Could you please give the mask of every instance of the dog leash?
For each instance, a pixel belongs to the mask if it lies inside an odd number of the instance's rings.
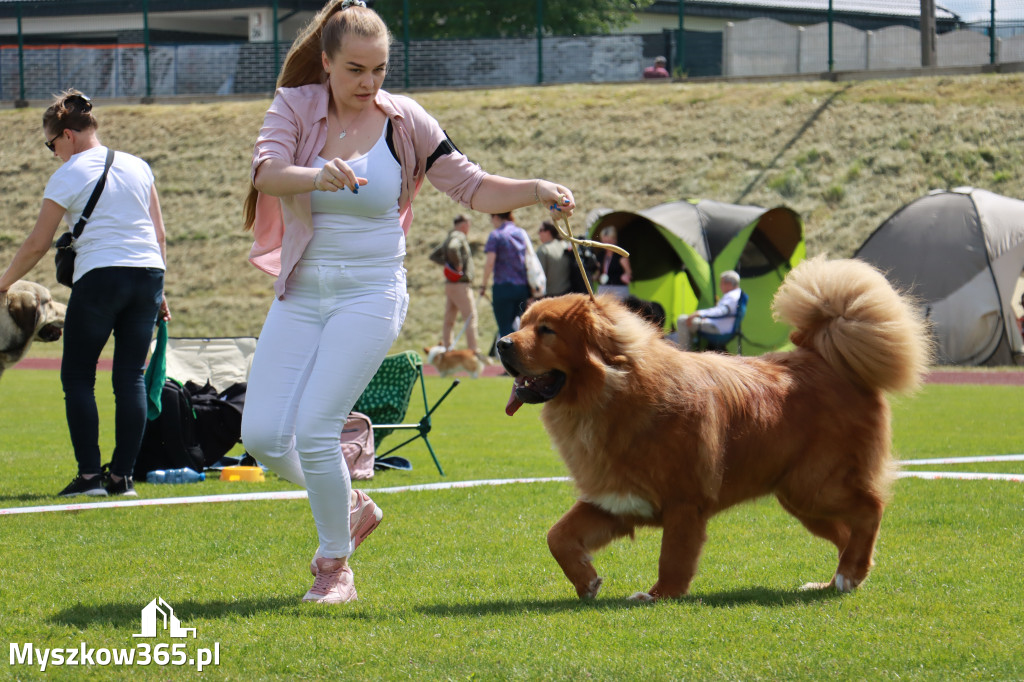
[[[458,342],[462,336],[468,328],[471,318],[465,320],[465,322],[462,328],[453,340],[450,346],[448,346],[446,350],[449,351],[454,350]]]
[[[624,257],[629,257],[629,253],[616,245],[585,239],[579,239],[573,236],[567,216],[554,214],[557,210],[560,214],[561,210],[555,203],[548,207],[552,214],[553,222],[561,236],[570,243],[577,264],[591,299],[595,298],[588,274],[585,269],[578,249],[578,245],[594,248],[599,248],[612,251]],[[563,197],[563,202],[568,202],[567,198]],[[560,223],[564,221],[564,228]]]

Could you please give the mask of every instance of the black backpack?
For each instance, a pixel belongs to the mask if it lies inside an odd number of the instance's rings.
[[[161,393],[161,412],[156,419],[148,421],[133,472],[134,479],[142,481],[149,471],[160,469],[190,468],[197,472],[202,472],[205,464],[197,433],[197,422],[190,397],[183,385],[172,379],[167,379]]]
[[[196,438],[206,466],[214,464],[227,454],[240,439],[242,415],[247,384],[243,382],[234,384],[220,393],[207,382],[203,387],[190,381],[183,386],[189,396],[196,420]]]

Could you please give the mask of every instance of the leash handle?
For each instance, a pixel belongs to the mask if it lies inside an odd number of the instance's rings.
[[[553,220],[559,234],[570,243],[576,261],[589,294],[592,299],[596,298],[578,250],[578,245],[594,248],[599,248],[612,251],[624,257],[629,257],[629,252],[616,245],[585,239],[580,239],[573,237],[567,216],[559,216]]]

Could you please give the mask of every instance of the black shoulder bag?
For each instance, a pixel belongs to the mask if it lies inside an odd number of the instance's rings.
[[[73,284],[74,265],[76,253],[75,248],[75,242],[82,232],[104,188],[108,172],[112,164],[114,156],[114,151],[108,148],[103,172],[96,184],[84,210],[72,231],[67,231],[59,237],[55,244],[56,250],[54,260],[56,268],[56,278],[59,283],[69,287]]]

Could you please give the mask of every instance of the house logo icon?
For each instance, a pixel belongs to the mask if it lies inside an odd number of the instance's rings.
[[[187,638],[190,632],[192,637],[196,638],[196,628],[182,628],[180,621],[174,614],[173,608],[159,596],[144,607],[141,612],[141,632],[131,636],[146,638],[156,637],[158,632],[158,623],[162,622],[162,629],[168,631],[171,638]]]

